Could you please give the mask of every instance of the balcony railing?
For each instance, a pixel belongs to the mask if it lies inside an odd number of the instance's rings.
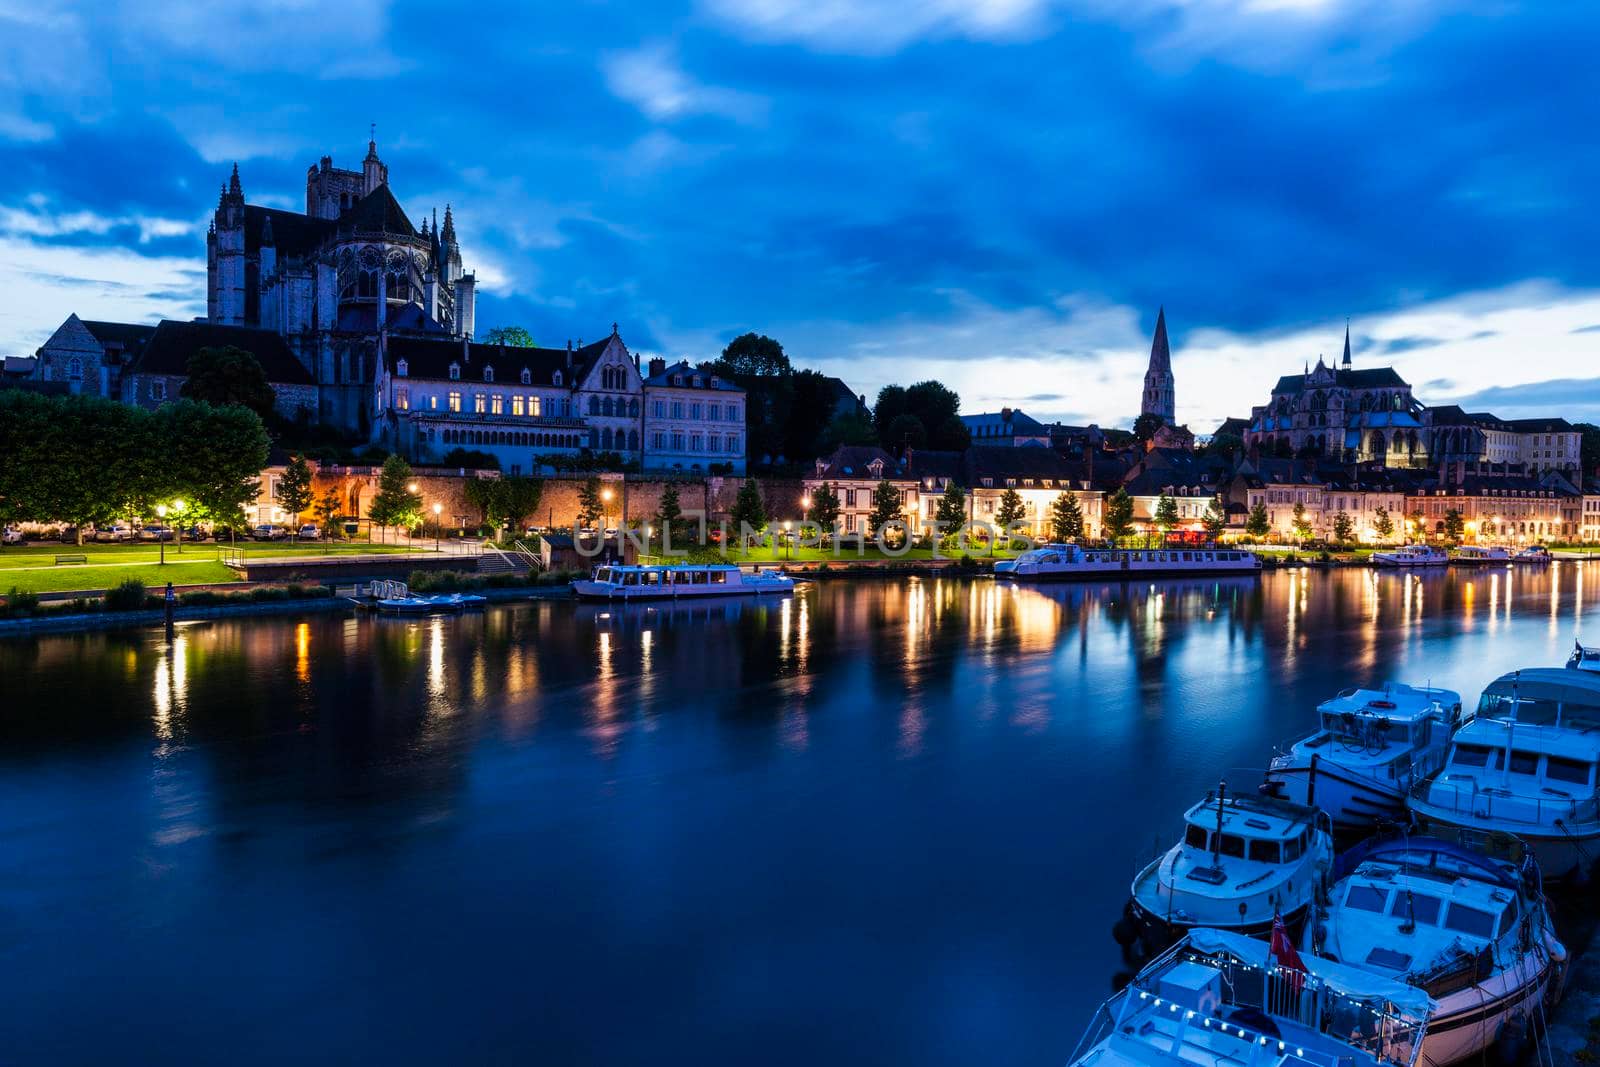
[[[479,424],[495,423],[509,426],[572,429],[587,429],[588,423],[579,415],[519,415],[507,413],[477,412],[422,409],[411,409],[410,415],[423,421],[446,421]]]

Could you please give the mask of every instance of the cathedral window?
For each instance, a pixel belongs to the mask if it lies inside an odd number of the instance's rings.
[[[527,385],[531,384],[531,371],[526,367],[521,370],[520,380],[522,385]]]
[[[461,369],[458,363],[452,362],[449,366],[448,376],[452,380],[459,380],[461,375]]]
[[[492,365],[486,365],[483,372],[483,380],[486,382],[494,382],[494,371]]]
[[[611,428],[604,428],[601,433],[601,448],[608,450],[612,449],[613,445],[613,436]]]
[[[402,377],[408,376],[408,362],[402,359],[397,362],[396,371],[397,376]]]
[[[636,430],[629,430],[627,437],[627,448],[630,450],[637,450],[638,446],[638,434]]]
[[[613,416],[616,412],[612,397],[608,396],[604,398],[602,405],[602,413],[606,416]]]
[[[599,414],[599,398],[591,395],[589,398],[588,412],[591,416]]]

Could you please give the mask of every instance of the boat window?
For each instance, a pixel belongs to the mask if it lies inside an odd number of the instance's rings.
[[[1452,765],[1462,767],[1488,767],[1492,765],[1497,770],[1501,765],[1501,751],[1477,745],[1457,744],[1452,757]]]
[[[1186,829],[1185,844],[1198,849],[1209,849],[1209,834],[1205,829],[1190,824]]]
[[[646,585],[660,585],[662,576],[661,572],[653,570],[641,572],[641,584]]]
[[[1411,892],[1397,892],[1390,910],[1391,915],[1404,919],[1408,918],[1415,922],[1430,925],[1437,925],[1442,906],[1442,899],[1430,895]]]
[[[1274,864],[1279,863],[1280,853],[1278,843],[1274,841],[1256,839],[1249,842],[1249,859],[1253,861]]]
[[[1589,784],[1592,765],[1581,761],[1551,756],[1547,761],[1547,776],[1550,780],[1585,785]]]
[[[726,571],[718,571],[710,572],[709,579],[712,584],[726,584],[728,575]]]
[[[622,576],[624,585],[629,586],[636,586],[639,581],[639,577],[637,573],[629,572],[625,572]]]
[[[1538,754],[1514,750],[1511,754],[1509,769],[1512,773],[1532,776],[1537,774],[1537,767],[1539,758]]]
[[[1374,948],[1369,952],[1366,962],[1378,967],[1398,972],[1403,972],[1409,969],[1412,959],[1411,955],[1380,946]]]
[[[1220,853],[1225,856],[1237,858],[1245,858],[1245,839],[1237,835],[1229,834],[1222,834],[1220,840]]]
[[[1444,925],[1448,929],[1486,940],[1492,938],[1495,927],[1495,917],[1492,913],[1457,903],[1451,903]]]
[[[697,571],[692,573],[691,581],[695,584],[708,584],[708,574],[704,571]]]
[[[1348,890],[1345,902],[1346,907],[1382,914],[1386,909],[1389,891],[1371,886],[1352,883]]]
[[[1507,907],[1500,915],[1497,931],[1497,936],[1504,936],[1511,928],[1515,921],[1514,908]]]
[[[595,580],[598,582],[607,582],[611,580],[611,572],[610,568],[599,568],[596,572]]]
[[[1294,838],[1283,843],[1283,858],[1285,862],[1296,860],[1304,853],[1304,845],[1301,838]]]

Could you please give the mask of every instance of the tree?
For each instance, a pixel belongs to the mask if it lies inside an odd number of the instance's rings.
[[[951,481],[944,490],[936,506],[935,518],[946,532],[952,531],[964,524],[966,520],[966,495],[961,486]]]
[[[886,449],[901,450],[908,445],[913,448],[928,447],[944,450],[963,450],[970,442],[970,433],[959,417],[959,395],[938,381],[928,380],[913,385],[908,388],[896,385],[887,386],[880,390],[873,412],[873,421],[878,430],[880,442]]]
[[[793,461],[807,460],[825,453],[824,438],[833,418],[837,395],[833,379],[816,371],[803,369],[795,372],[787,378],[787,415],[783,429],[783,453]]]
[[[742,547],[748,544],[744,532],[746,527],[758,536],[768,524],[768,518],[759,483],[755,478],[747,478],[741,486],[737,494],[730,513],[731,520],[738,533]]]
[[[927,428],[917,416],[909,414],[901,414],[894,417],[882,432],[885,447],[902,456],[906,449],[917,449],[927,447],[928,439]]]
[[[483,343],[511,347],[536,347],[533,337],[526,328],[516,325],[496,327],[488,331],[482,339]]]
[[[521,533],[525,528],[527,520],[538,509],[542,496],[543,483],[541,479],[521,476],[507,476],[493,481],[494,488],[491,495],[491,521],[497,528],[506,528]]]
[[[661,495],[656,520],[664,539],[664,543],[669,543],[673,540],[681,540],[681,536],[684,531],[684,523],[678,487],[673,483],[668,483],[664,488]],[[598,487],[595,499],[598,503]]]
[[[1009,548],[1011,526],[1021,521],[1025,513],[1024,501],[1014,488],[1007,488],[1001,497],[995,516],[1000,535],[1005,537]],[[991,540],[991,553],[994,546]]]
[[[720,362],[730,375],[771,376],[783,376],[791,373],[791,364],[780,343],[772,338],[752,332],[748,332],[733,339],[722,351]]]
[[[500,461],[495,455],[481,450],[473,450],[457,447],[446,452],[440,461],[441,466],[473,470],[500,470]]]
[[[883,532],[888,525],[902,519],[902,494],[891,482],[886,479],[880,482],[873,492],[872,509],[869,518],[869,528],[872,533],[881,537],[888,537]]]
[[[301,514],[310,508],[313,501],[312,472],[303,456],[296,455],[291,457],[284,473],[278,480],[276,499],[279,505],[292,516],[294,522],[298,524]]]
[[[1246,533],[1255,538],[1266,537],[1271,531],[1271,521],[1264,503],[1259,502],[1250,509],[1247,517],[1245,527]]]
[[[1391,539],[1394,532],[1394,522],[1387,508],[1380,506],[1375,509],[1375,515],[1373,525],[1374,531],[1379,541],[1386,543]]]
[[[1137,417],[1133,425],[1133,432],[1136,439],[1142,443],[1150,441],[1159,429],[1166,425],[1166,421],[1161,415],[1153,413],[1144,413]]]
[[[875,445],[879,443],[876,429],[870,417],[858,411],[851,411],[834,417],[824,429],[819,446],[821,454],[827,455],[841,446],[858,445]]]
[[[180,390],[180,396],[220,406],[236,404],[248,408],[263,418],[271,416],[276,396],[257,357],[248,351],[230,345],[200,348],[188,358],[186,366],[187,378]]]
[[[1462,541],[1464,532],[1464,515],[1459,509],[1451,508],[1446,511],[1444,517],[1445,537],[1451,544],[1458,544]]]
[[[1333,518],[1332,530],[1335,541],[1340,544],[1350,544],[1354,538],[1354,523],[1351,516],[1341,509]]]
[[[398,454],[392,454],[384,462],[380,470],[378,489],[368,509],[369,519],[382,527],[414,528],[421,523],[421,510],[419,498],[409,489],[414,475],[409,464]]]
[[[1244,444],[1243,439],[1240,435],[1229,433],[1218,433],[1213,436],[1205,449],[1206,454],[1230,461],[1235,459],[1244,452]]]
[[[824,531],[834,531],[841,512],[840,499],[831,485],[824,483],[811,493],[811,506],[805,517]]]
[[[1572,424],[1580,433],[1580,464],[1585,478],[1592,477],[1600,466],[1600,426],[1585,422]]]
[[[1312,525],[1303,503],[1296,503],[1293,510],[1292,527],[1295,536],[1302,541],[1309,539],[1312,533]]]
[[[497,486],[495,479],[471,478],[466,480],[463,486],[463,497],[466,503],[477,510],[479,525],[488,525],[491,521],[491,515],[494,509],[494,497]]]
[[[1120,487],[1105,501],[1103,520],[1103,525],[1107,535],[1114,540],[1119,540],[1128,536],[1133,529],[1134,502],[1125,487]]]
[[[579,494],[579,508],[577,517],[580,527],[584,529],[596,528],[604,512],[601,482],[598,477],[592,476],[584,482]],[[668,490],[672,493],[674,507],[677,502],[677,491],[675,486],[669,485]]]
[[[1426,521],[1422,510],[1415,510],[1407,514],[1407,526],[1408,536],[1414,536],[1419,540],[1426,540]]]
[[[1084,535],[1084,519],[1082,509],[1074,493],[1070,491],[1062,491],[1051,505],[1051,523],[1053,537],[1059,542],[1067,543],[1079,540]]]
[[[1219,541],[1225,531],[1227,523],[1227,515],[1220,496],[1214,496],[1209,502],[1201,521],[1209,539],[1213,542]]]
[[[255,412],[241,406],[214,407],[207,403],[183,400],[163,406],[154,412],[158,434],[170,443],[162,453],[170,457],[165,468],[169,473],[170,489],[162,489],[186,501],[186,515],[232,526],[244,525],[244,509],[260,496],[260,473],[267,463],[270,441],[261,420]]]
[[[314,513],[325,537],[337,532],[333,529],[342,517],[343,503],[340,492],[337,488],[330,487],[316,502]]]
[[[1156,524],[1161,530],[1165,538],[1178,524],[1179,516],[1176,500],[1164,493],[1158,499],[1154,517]]]

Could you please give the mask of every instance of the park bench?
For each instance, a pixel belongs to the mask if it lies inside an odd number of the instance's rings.
[[[89,561],[86,554],[55,554],[55,565],[79,563],[77,564],[85,564]]]

